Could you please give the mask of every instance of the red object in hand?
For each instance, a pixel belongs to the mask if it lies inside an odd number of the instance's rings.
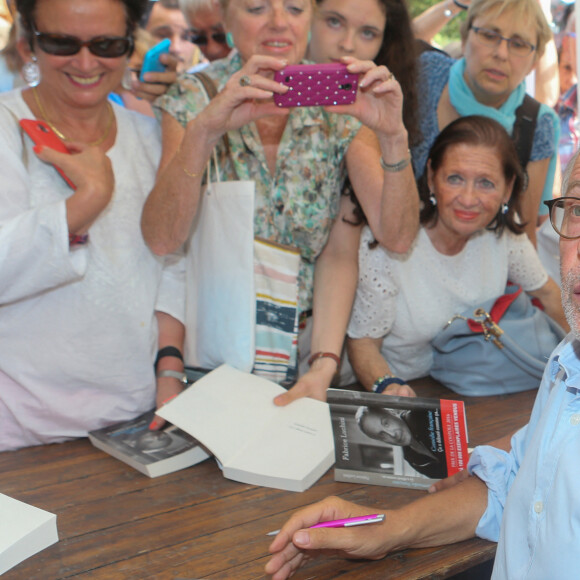
[[[39,151],[46,146],[62,153],[71,154],[65,145],[49,126],[45,121],[33,119],[21,119],[19,122],[22,128],[35,144]],[[57,165],[55,168],[70,187],[75,191],[76,187],[74,184]]]

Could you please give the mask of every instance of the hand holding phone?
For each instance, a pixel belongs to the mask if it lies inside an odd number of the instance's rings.
[[[280,107],[317,106],[329,106],[349,104],[355,102],[358,85],[358,75],[348,72],[346,64],[341,63],[327,63],[323,64],[307,64],[291,65],[275,73],[274,80],[289,87],[289,90],[283,95],[274,93],[274,102]]]
[[[171,43],[170,39],[164,39],[146,52],[141,69],[140,77],[140,81],[145,82],[144,74],[148,72],[163,72],[166,70],[166,66],[160,62],[160,55],[169,53]]]
[[[19,122],[22,128],[35,144],[51,148],[62,153],[70,154],[70,152],[64,144],[45,121],[33,119],[21,119]],[[66,182],[73,190],[77,188],[75,185],[58,166],[54,166]]]

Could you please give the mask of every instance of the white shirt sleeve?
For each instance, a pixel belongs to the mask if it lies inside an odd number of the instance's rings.
[[[86,267],[86,250],[81,247],[71,251],[69,247],[65,200],[71,192],[53,167],[40,161],[28,146],[24,146],[15,118],[6,107],[0,107],[0,165],[2,169],[2,186],[0,190],[0,305],[16,301],[78,279]]]
[[[526,234],[517,235],[507,229],[503,235],[506,236],[508,252],[508,276],[509,280],[522,286],[523,290],[528,292],[536,290],[542,287],[548,281],[548,275],[540,260],[539,256],[536,250]]]
[[[396,316],[396,302],[399,289],[391,268],[391,260],[387,251],[379,245],[369,249],[369,243],[375,240],[368,226],[363,230],[359,251],[359,281],[347,334],[352,338],[362,338],[367,337],[378,338],[385,336],[391,328]]]

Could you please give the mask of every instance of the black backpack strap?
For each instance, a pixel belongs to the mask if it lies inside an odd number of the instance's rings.
[[[540,102],[526,94],[522,103],[516,111],[516,119],[514,124],[512,138],[516,147],[521,166],[525,170],[530,158],[535,130],[537,122],[537,118],[540,107]]]

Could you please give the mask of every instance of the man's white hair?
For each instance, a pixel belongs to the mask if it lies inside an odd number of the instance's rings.
[[[577,161],[580,156],[580,148],[572,157],[569,161],[564,172],[562,179],[562,196],[565,196],[568,189],[569,184],[572,172]]]
[[[217,0],[179,0],[179,7],[183,13],[187,20],[189,20],[190,15],[194,15],[198,12],[203,11],[214,10],[218,4]]]

